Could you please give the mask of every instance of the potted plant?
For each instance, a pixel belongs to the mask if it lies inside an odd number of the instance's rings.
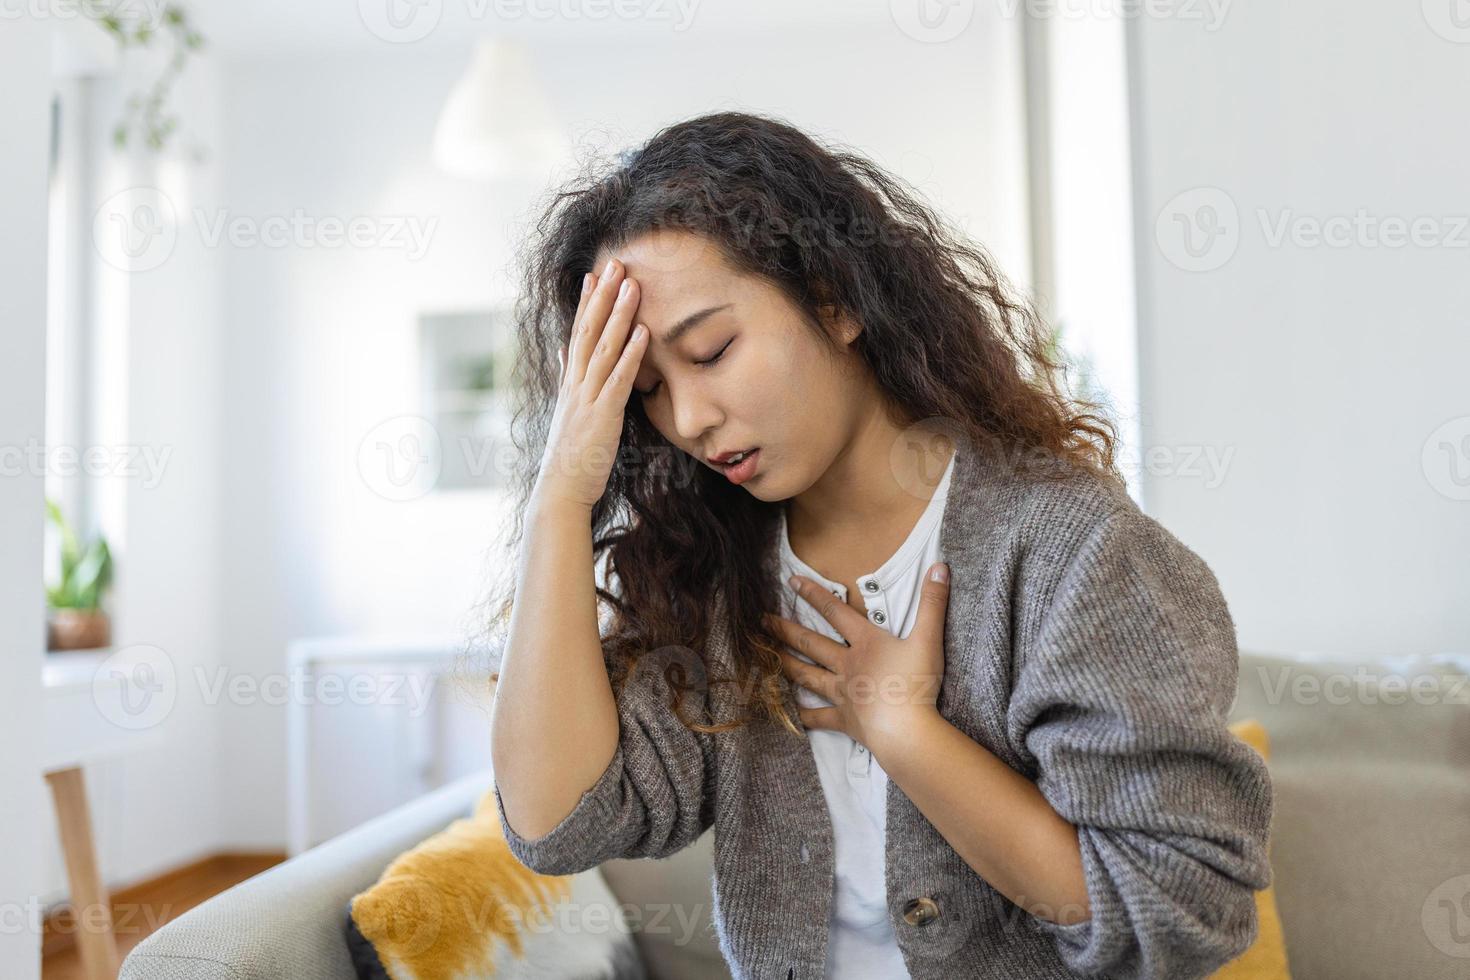
[[[1094,374],[1094,367],[1091,356],[1085,353],[1075,354],[1064,345],[1065,322],[1059,319],[1052,327],[1045,348],[1046,354],[1052,359],[1063,364],[1064,376],[1075,371],[1077,378],[1075,384],[1067,379],[1068,388],[1074,396],[1093,403],[1105,401],[1105,392],[1098,387]]]
[[[109,617],[100,605],[112,578],[112,560],[105,536],[97,534],[82,551],[74,533],[54,501],[46,500],[48,518],[61,534],[61,575],[58,584],[47,586],[48,618],[48,650],[71,650],[107,647],[111,642]]]

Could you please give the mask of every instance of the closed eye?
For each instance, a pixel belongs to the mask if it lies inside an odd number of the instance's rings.
[[[721,359],[725,352],[733,342],[733,336],[722,348],[709,358],[702,360],[696,360],[695,364],[700,366],[707,367],[717,362]],[[661,386],[662,382],[658,382],[652,387],[645,391],[639,391],[639,394],[645,397],[650,397],[658,391]]]

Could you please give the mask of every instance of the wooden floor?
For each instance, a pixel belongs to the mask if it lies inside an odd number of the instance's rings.
[[[148,934],[212,896],[285,860],[285,854],[228,854],[211,857],[113,894],[112,899],[114,926],[121,959]],[[43,945],[42,980],[85,980],[78,951],[72,939],[76,926],[74,918],[66,911],[47,920]]]

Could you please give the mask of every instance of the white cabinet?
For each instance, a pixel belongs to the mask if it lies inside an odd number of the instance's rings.
[[[449,637],[330,637],[297,640],[288,647],[289,676],[293,689],[288,708],[288,850],[292,856],[456,778],[490,767],[490,684],[484,651],[466,651],[460,639]]]

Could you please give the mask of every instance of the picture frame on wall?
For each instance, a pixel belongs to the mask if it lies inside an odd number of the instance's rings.
[[[514,333],[511,307],[504,305],[491,308],[421,313],[418,320],[423,412],[437,435],[428,449],[437,456],[433,491],[491,490],[509,487],[513,444],[510,440],[511,382],[514,360]]]

